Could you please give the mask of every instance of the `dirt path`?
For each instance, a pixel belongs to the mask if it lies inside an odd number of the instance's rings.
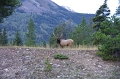
[[[20,48],[10,47],[8,48],[0,48],[0,79],[120,79],[120,62],[116,62],[104,61],[99,57],[95,55],[95,52],[98,50],[71,50],[65,49],[67,50],[47,49],[29,48]],[[58,54],[58,53],[63,54],[68,56],[70,58],[67,60],[62,60],[54,59],[53,55]],[[45,62],[47,58],[49,59],[51,66],[52,64],[52,69],[50,72],[46,72],[44,71],[45,67]]]

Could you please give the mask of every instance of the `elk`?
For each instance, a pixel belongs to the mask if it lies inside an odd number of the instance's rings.
[[[54,33],[52,34],[56,37],[57,41],[57,42],[62,48],[66,46],[72,47],[72,45],[74,41],[71,39],[61,39],[62,35],[62,34],[59,36],[57,37]]]

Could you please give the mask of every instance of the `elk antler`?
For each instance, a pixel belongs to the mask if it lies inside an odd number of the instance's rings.
[[[53,35],[57,38],[61,38],[63,35],[63,33],[62,33],[58,36],[57,37],[53,31]]]
[[[53,35],[57,38],[55,34],[54,33],[53,31]]]
[[[61,33],[60,38],[63,36],[63,33]]]

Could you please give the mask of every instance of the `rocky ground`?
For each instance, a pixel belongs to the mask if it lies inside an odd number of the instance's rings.
[[[33,48],[29,48],[11,47],[3,47],[5,48],[0,48],[0,79],[120,79],[120,63],[119,61],[115,62],[109,61],[103,61],[100,57],[96,56],[95,52],[98,50],[77,50],[59,49],[47,49]],[[54,55],[57,54],[63,54],[68,56],[70,58],[64,60],[54,59]],[[46,64],[45,63],[45,62],[48,57],[50,63],[52,67],[51,71],[45,71]]]

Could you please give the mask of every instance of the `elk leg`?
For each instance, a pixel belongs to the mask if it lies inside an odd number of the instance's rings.
[[[65,46],[59,45],[63,48]]]

